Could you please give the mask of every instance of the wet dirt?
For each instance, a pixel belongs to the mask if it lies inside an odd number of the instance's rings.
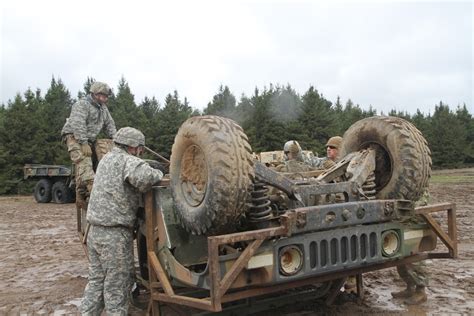
[[[76,217],[74,204],[37,204],[31,196],[16,196],[12,197],[0,197],[0,281],[0,315],[65,315],[78,314],[78,308],[87,280],[87,261],[76,231]],[[451,259],[435,259],[426,261],[426,268],[430,275],[430,284],[427,289],[428,301],[416,307],[407,306],[400,300],[393,299],[389,293],[403,289],[404,284],[394,268],[364,274],[364,299],[360,301],[351,296],[343,296],[336,300],[336,305],[325,307],[319,301],[312,301],[291,305],[271,311],[271,315],[324,315],[339,314],[362,315],[368,314],[391,315],[474,314],[474,232],[473,228],[474,208],[471,201],[474,196],[474,169],[434,171],[434,175],[463,175],[465,182],[431,183],[430,188],[431,199],[430,204],[441,202],[453,202],[457,204],[457,214],[459,258],[455,260]],[[438,216],[437,220],[446,228],[445,216]],[[143,315],[146,313],[133,309],[131,315]],[[447,251],[439,240],[438,251]]]

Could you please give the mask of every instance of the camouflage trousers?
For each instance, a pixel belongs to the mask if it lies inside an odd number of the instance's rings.
[[[87,184],[92,184],[95,174],[93,168],[92,158],[84,155],[81,150],[81,146],[72,134],[65,135],[65,138],[67,147],[71,160],[75,166],[75,173],[76,189],[78,188],[87,186]]]
[[[420,287],[424,287],[428,286],[428,276],[426,271],[424,262],[420,261],[420,262],[409,264],[397,266],[397,270],[400,276],[406,283],[409,288],[415,286]]]
[[[108,227],[92,225],[87,240],[87,246],[89,258],[89,274],[88,281],[81,304],[81,311],[82,315],[100,315],[105,306],[106,315],[127,315],[133,278],[133,235],[132,230],[124,227]]]

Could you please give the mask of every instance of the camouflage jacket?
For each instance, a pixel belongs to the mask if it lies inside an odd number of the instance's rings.
[[[61,135],[70,134],[74,134],[75,139],[80,143],[91,142],[95,141],[98,134],[99,134],[103,127],[105,127],[105,133],[112,139],[116,132],[116,128],[115,123],[106,105],[101,105],[94,101],[90,95],[81,99],[73,105],[70,116],[67,120],[62,130]]]
[[[110,226],[123,226],[132,228],[135,222],[137,209],[139,204],[140,192],[144,192],[148,190],[164,176],[160,170],[151,168],[144,160],[129,154],[124,150],[118,147],[114,147],[111,152],[108,153],[103,157],[98,166],[93,187],[90,198],[87,215],[87,221],[93,225]]]
[[[335,165],[336,163],[328,158],[326,157],[321,158],[317,157],[313,157],[307,164],[316,169],[328,169]]]

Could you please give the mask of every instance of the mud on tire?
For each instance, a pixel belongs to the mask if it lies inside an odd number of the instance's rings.
[[[371,147],[376,149],[376,168],[375,172],[377,199],[405,199],[415,201],[419,199],[428,186],[428,182],[431,175],[431,154],[426,141],[419,130],[412,124],[405,120],[397,117],[383,116],[365,118],[353,124],[344,134],[340,154],[342,158],[348,153]]]
[[[170,169],[172,193],[175,205],[176,212],[184,228],[194,234],[199,235],[204,234],[208,235],[232,232],[245,209],[245,204],[254,175],[254,171],[250,145],[247,137],[240,126],[230,119],[216,116],[199,116],[188,119],[180,128],[176,136],[172,149]]]

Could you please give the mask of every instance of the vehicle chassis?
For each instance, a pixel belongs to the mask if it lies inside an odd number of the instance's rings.
[[[146,232],[150,298],[148,309],[148,313],[154,315],[160,315],[160,303],[176,304],[213,312],[222,311],[224,303],[237,301],[243,299],[281,291],[302,286],[343,278],[355,274],[357,282],[357,293],[361,296],[363,287],[362,274],[368,272],[428,259],[441,258],[457,258],[457,244],[456,205],[451,203],[443,203],[415,208],[415,214],[422,216],[429,228],[447,246],[448,252],[426,252],[414,254],[400,259],[366,265],[361,265],[357,267],[274,285],[229,290],[239,274],[245,267],[264,241],[277,236],[290,236],[296,232],[302,232],[307,223],[305,219],[319,207],[305,207],[297,208],[282,215],[280,221],[280,226],[222,235],[207,237],[208,264],[210,284],[210,288],[206,297],[199,298],[180,293],[180,287],[173,287],[171,279],[165,271],[157,255],[157,245],[159,238],[165,238],[161,229],[165,224],[156,188],[145,194],[145,200]],[[225,245],[244,241],[251,242],[222,277],[219,262],[219,247]],[[432,213],[446,212],[448,232],[445,232],[432,216]],[[331,302],[338,293],[330,293],[326,302]],[[373,203],[397,203],[393,200],[373,201]],[[168,186],[168,181],[164,180],[161,185]],[[356,204],[363,203],[368,201],[357,201]]]

